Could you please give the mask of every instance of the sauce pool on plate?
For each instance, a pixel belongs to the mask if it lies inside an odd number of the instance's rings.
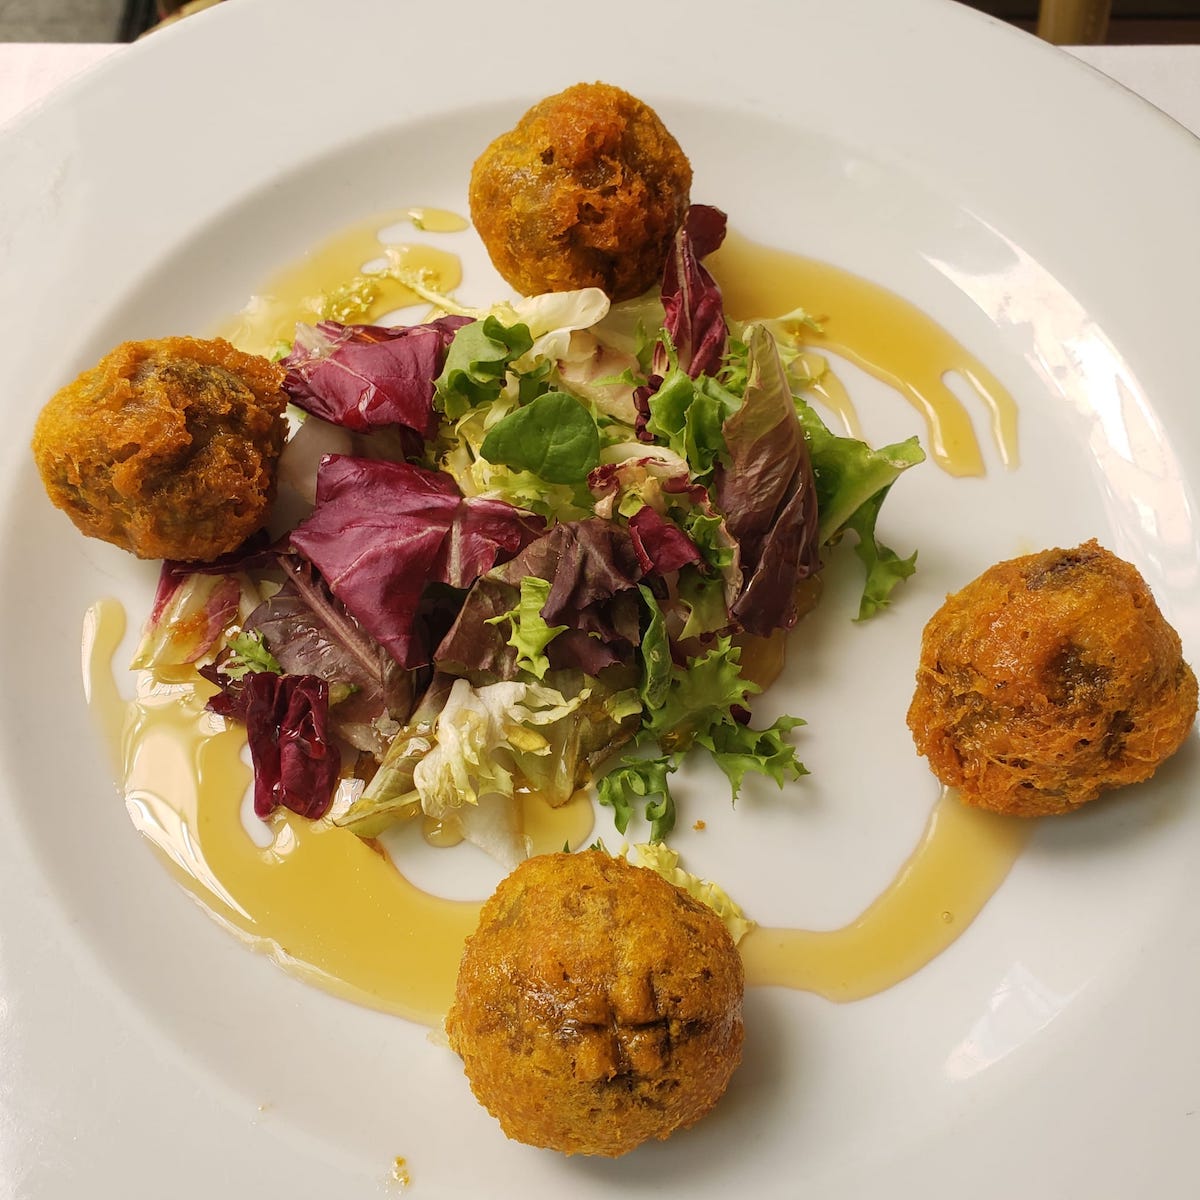
[[[730,230],[722,246],[706,261],[721,287],[727,312],[739,320],[776,316],[802,308],[818,322],[820,330],[806,330],[804,341],[814,349],[838,353],[897,391],[924,417],[927,447],[935,463],[955,476],[976,476],[985,473],[981,452],[967,410],[945,383],[947,373],[957,373],[977,395],[988,411],[990,431],[1002,462],[1009,467],[1017,465],[1017,410],[1013,398],[983,363],[926,314],[891,291],[833,265],[803,256],[761,246]],[[847,425],[856,423],[848,397],[834,376],[832,386],[818,387],[824,401],[838,411]]]
[[[378,213],[344,229],[271,278],[236,315],[222,324],[217,333],[246,352],[272,356],[279,346],[291,342],[297,320],[311,323],[328,318],[373,323],[396,309],[422,303],[421,297],[404,283],[382,271],[390,264],[419,275],[429,287],[443,294],[452,293],[462,280],[459,256],[437,246],[402,239],[401,234],[407,226],[433,233],[454,233],[468,229],[468,222],[457,214],[433,208],[407,208]],[[355,316],[341,315],[349,304],[356,308]]]

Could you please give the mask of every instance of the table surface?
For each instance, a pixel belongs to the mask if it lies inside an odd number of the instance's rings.
[[[1200,136],[1200,45],[1172,45],[1168,46],[1111,46],[1067,47],[1063,49],[1131,89]],[[125,48],[119,45],[0,43],[0,126],[37,104],[63,84]]]

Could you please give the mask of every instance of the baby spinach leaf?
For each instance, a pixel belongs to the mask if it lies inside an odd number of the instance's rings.
[[[550,483],[568,484],[583,481],[599,461],[600,438],[596,423],[590,412],[571,395],[560,391],[549,391],[507,415],[486,435],[479,452],[487,461],[519,470],[529,471]]]

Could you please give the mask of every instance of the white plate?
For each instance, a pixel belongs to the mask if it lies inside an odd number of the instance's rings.
[[[946,325],[1009,384],[1021,407],[1022,468],[957,482],[927,466],[899,484],[885,518],[889,542],[921,548],[920,571],[883,619],[853,627],[837,576],[781,702],[809,719],[801,750],[813,773],[786,803],[765,795],[734,812],[700,786],[689,796],[714,827],[689,849],[760,919],[832,925],[852,915],[887,882],[914,842],[936,791],[902,726],[921,624],[944,593],[999,557],[1095,535],[1142,568],[1192,656],[1200,654],[1200,555],[1194,486],[1200,466],[1195,347],[1200,321],[1200,147],[1169,120],[1051,48],[958,6],[917,0],[569,5],[238,0],[148,39],[71,87],[0,142],[0,312],[5,330],[0,389],[11,426],[3,451],[0,767],[0,1193],[16,1197],[366,1197],[388,1194],[392,1158],[406,1156],[417,1196],[945,1197],[1189,1195],[1200,1168],[1200,903],[1196,736],[1150,786],[1040,831],[1006,883],[967,935],[917,977],[877,998],[845,1007],[774,990],[749,995],[747,1059],[717,1112],[693,1131],[615,1162],[571,1161],[509,1143],[469,1095],[456,1060],[413,1026],[347,1005],[294,981],[235,943],[186,900],[129,826],[80,696],[78,634],[85,605],[106,592],[143,601],[154,570],[77,535],[44,499],[26,448],[36,409],[55,388],[121,338],[207,330],[273,268],[360,215],[403,203],[463,208],[466,174],[476,151],[533,100],[578,80],[608,79],[653,102],[694,160],[696,198],[722,205],[743,233],[836,262],[902,292]],[[919,428],[902,402],[863,387],[863,409],[872,440]]]

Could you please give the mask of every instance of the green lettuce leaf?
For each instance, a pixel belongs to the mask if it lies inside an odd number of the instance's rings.
[[[648,401],[649,415],[646,424],[647,431],[666,442],[668,447],[687,460],[693,479],[703,479],[710,476],[717,461],[726,452],[722,428],[723,422],[737,406],[736,398],[727,394],[716,381],[706,375],[694,380],[682,369],[675,367]]]
[[[677,761],[672,755],[649,758],[626,756],[598,782],[597,791],[600,803],[614,809],[614,823],[619,832],[625,832],[639,802],[645,800],[645,816],[651,823],[651,841],[660,842],[674,827],[676,812],[666,777],[677,769]]]
[[[510,626],[508,644],[516,650],[516,666],[542,680],[549,668],[549,660],[544,652],[547,645],[569,626],[563,625],[549,626],[540,612],[548,599],[551,586],[550,581],[534,576],[526,576],[520,581],[518,602],[514,608],[498,616],[485,619],[485,624],[498,624],[506,620]]]
[[[643,670],[639,691],[645,709],[637,741],[657,740],[661,755],[651,758],[626,756],[597,785],[601,803],[613,809],[616,828],[623,833],[640,805],[651,827],[651,842],[660,842],[674,828],[677,812],[667,779],[690,748],[697,745],[708,752],[730,781],[732,798],[735,802],[747,773],[754,772],[774,779],[779,785],[808,773],[784,735],[804,721],[785,715],[763,730],[752,730],[738,719],[758,686],[740,675],[740,648],[728,637],[719,639],[706,653],[690,658],[684,668],[672,662],[662,613],[652,594],[644,587],[640,588],[650,616],[641,647]]]
[[[865,567],[867,575],[856,620],[866,619],[888,604],[894,587],[915,572],[916,552],[904,559],[876,538],[875,529],[880,509],[893,483],[905,470],[924,461],[925,455],[916,437],[875,449],[856,439],[833,435],[810,406],[795,396],[796,407],[809,444],[818,496],[819,534],[822,544],[835,543],[848,528],[858,536],[856,554]]]
[[[488,432],[480,447],[480,455],[491,463],[501,464],[517,471],[528,471],[551,483],[566,484],[582,482],[599,462],[600,440],[599,430],[591,413],[574,397],[563,391],[548,391],[508,414]]]
[[[740,675],[740,648],[728,637],[722,637],[705,653],[688,660],[686,669],[672,664],[670,684],[660,707],[647,713],[644,729],[658,738],[660,745],[667,751],[687,750],[699,734],[706,734],[716,725],[735,722],[730,709],[746,707],[751,695],[762,689]]]
[[[819,535],[822,543],[828,543],[846,527],[857,510],[881,492],[885,492],[905,470],[924,461],[925,455],[916,437],[876,449],[857,439],[835,435],[825,425],[812,407],[796,396],[795,403],[810,448],[817,487],[819,518]]]
[[[639,585],[639,590],[650,614],[650,620],[642,635],[640,647],[643,668],[639,692],[645,711],[650,712],[660,710],[665,701],[671,685],[672,663],[669,640],[663,614],[652,593],[645,585]]]
[[[726,584],[722,578],[703,575],[692,566],[686,566],[680,570],[676,587],[678,604],[686,614],[679,636],[681,641],[723,631],[729,627],[730,618],[728,609]]]
[[[529,471],[520,471],[476,457],[465,439],[460,438],[441,460],[441,468],[454,479],[464,494],[502,501],[554,521],[578,520],[592,514],[590,495],[584,486],[552,484]]]
[[[358,800],[336,822],[363,836],[373,836],[394,820],[419,812],[457,825],[464,836],[511,869],[528,854],[518,819],[518,790],[529,778],[544,775],[562,761],[563,740],[555,737],[556,730],[569,736],[578,719],[572,715],[590,696],[586,688],[569,698],[550,686],[503,681],[474,689],[466,679],[455,679],[433,721],[424,720],[401,731],[380,768]],[[574,787],[573,762],[568,786]]]
[[[275,657],[266,646],[262,634],[256,631],[240,631],[227,640],[231,655],[220,664],[220,672],[231,679],[240,680],[249,672],[263,671],[278,674],[283,674],[283,668]]]
[[[906,558],[902,558],[875,537],[875,526],[879,511],[887,492],[886,487],[861,506],[849,520],[848,525],[859,536],[854,552],[866,568],[866,578],[857,619],[863,620],[873,615],[888,604],[894,587],[915,572],[917,555],[916,551]]]
[[[442,373],[435,382],[435,401],[449,419],[456,419],[473,407],[496,399],[503,388],[510,363],[528,352],[534,343],[528,327],[520,323],[508,328],[492,315],[459,328],[449,347]]]
[[[334,824],[348,829],[361,838],[374,838],[392,825],[421,814],[421,801],[413,781],[415,768],[433,747],[435,727],[454,680],[445,675],[435,675],[416,709],[392,739],[378,768],[365,789],[344,813],[334,819]]]
[[[730,781],[733,799],[737,799],[745,775],[752,772],[772,778],[781,788],[786,779],[797,779],[809,772],[796,757],[795,750],[783,737],[788,731],[805,723],[801,718],[782,716],[767,728],[759,731],[734,722],[718,724],[697,735],[696,742],[709,750],[714,760]]]

